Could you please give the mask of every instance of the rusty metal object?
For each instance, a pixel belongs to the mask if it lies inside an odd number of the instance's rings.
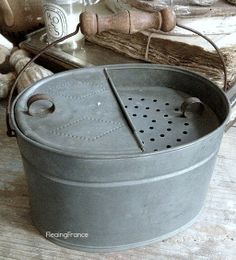
[[[11,0],[0,0],[0,32],[7,38],[11,41],[15,43],[19,42],[23,37],[25,35],[29,32],[33,30],[42,26],[43,22],[42,13],[41,2],[36,0],[17,0],[19,1]]]
[[[159,12],[150,13],[138,10],[126,10],[119,13],[113,15],[103,16],[87,11],[81,14],[80,18],[81,30],[82,33],[89,36],[105,31],[112,30],[128,34],[132,34],[142,30],[153,28],[166,32],[170,31],[175,28],[176,22],[176,18],[174,12],[170,8],[166,8]]]

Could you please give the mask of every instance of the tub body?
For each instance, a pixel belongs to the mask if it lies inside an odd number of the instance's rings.
[[[166,238],[185,227],[191,224],[202,208],[215,163],[216,156],[223,131],[221,131],[214,137],[203,143],[209,149],[202,154],[203,147],[202,143],[190,148],[168,154],[168,159],[165,154],[161,156],[157,155],[135,158],[111,159],[87,160],[60,155],[33,146],[20,137],[18,139],[30,192],[30,197],[33,222],[45,237],[47,232],[56,233],[61,232],[88,233],[88,238],[47,238],[54,242],[67,247],[88,251],[99,251],[120,250],[143,245]]]
[[[43,144],[25,135],[19,128],[13,112],[13,123],[17,133],[17,140],[22,157],[30,193],[30,201],[33,221],[35,225],[43,235],[53,242],[66,247],[92,252],[122,250],[148,244],[152,242],[164,239],[191,225],[202,209],[213,171],[224,129],[223,115],[220,125],[215,130],[201,138],[190,143],[163,150],[157,152],[117,154],[105,154],[101,155],[63,151]],[[223,113],[227,118],[228,104],[223,94],[219,99],[225,106]],[[57,233],[69,234],[66,238]]]

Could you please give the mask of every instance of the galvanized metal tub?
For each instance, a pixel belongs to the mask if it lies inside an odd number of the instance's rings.
[[[17,135],[17,139],[28,183],[33,222],[42,234],[53,242],[66,247],[92,252],[121,250],[144,245],[167,238],[192,224],[203,206],[214,167],[229,110],[229,103],[223,92],[210,81],[194,73],[174,67],[144,64],[107,66],[110,82],[102,67],[69,71],[42,80],[26,90],[17,97],[12,107],[11,120]],[[180,106],[186,96],[195,96],[203,102],[206,112],[202,114],[192,114],[189,119],[181,115]],[[54,100],[34,100],[29,103],[29,98],[40,93],[48,96]],[[121,110],[110,84],[114,84],[126,112]],[[39,116],[34,110],[42,109],[49,105],[48,113]],[[140,149],[138,141],[144,142],[144,152]],[[135,133],[131,129],[127,118],[132,121]],[[59,233],[69,235],[60,237]]]

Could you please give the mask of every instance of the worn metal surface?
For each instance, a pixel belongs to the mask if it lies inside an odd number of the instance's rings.
[[[200,77],[184,71],[173,68],[144,64],[146,65],[132,65],[108,67],[107,72],[119,94],[122,105],[117,102],[112,88],[103,72],[103,68],[97,68],[71,71],[59,74],[38,83],[21,95],[16,105],[17,124],[23,133],[28,137],[42,145],[57,149],[61,152],[76,152],[80,154],[85,152],[89,155],[116,154],[122,155],[140,153],[137,144],[132,136],[132,132],[137,132],[139,139],[145,143],[144,147],[146,152],[152,152],[157,149],[160,151],[168,148],[180,146],[194,141],[208,134],[221,125],[227,114],[227,103],[223,94],[211,84],[208,89],[205,85],[209,81],[201,81]],[[54,100],[55,111],[45,116],[40,117],[34,116],[29,116],[28,105],[33,96],[38,96],[40,92],[47,95],[49,100]],[[197,94],[204,104],[204,110],[202,114],[195,113],[189,117],[183,117],[180,109],[187,96],[196,96]],[[41,101],[31,105],[31,112],[36,114],[42,110],[48,110],[47,102]],[[195,81],[197,91],[192,88],[192,81]],[[218,111],[217,104],[221,104],[222,109]],[[175,78],[178,82],[173,84]]]
[[[0,147],[1,151],[0,166],[0,258],[9,260],[16,259],[20,260],[25,259],[37,259],[44,260],[49,259],[76,260],[80,259],[91,260],[128,260],[181,259],[194,259],[200,260],[205,259],[230,260],[234,260],[236,256],[236,177],[235,173],[236,165],[236,127],[231,127],[224,137],[219,154],[213,177],[209,189],[204,209],[194,225],[175,236],[166,240],[148,246],[126,251],[113,253],[87,253],[68,249],[55,245],[40,235],[32,223],[29,205],[29,200],[28,189],[23,171],[21,159],[15,139],[6,137],[5,114],[5,106],[1,102],[0,107]]]
[[[177,103],[181,106],[183,96],[190,95],[197,96],[204,104],[205,120],[203,115],[193,115],[194,120],[184,128],[192,124],[192,132],[197,131],[184,143],[171,146],[160,147],[160,151],[153,152],[152,136],[149,143],[144,141],[145,153],[140,150],[122,114],[103,73],[103,68],[65,72],[44,80],[22,93],[13,107],[17,115],[13,121],[29,185],[33,222],[44,236],[47,231],[54,232],[85,232],[90,235],[85,239],[69,237],[66,241],[62,238],[49,238],[54,242],[63,246],[88,251],[108,251],[125,249],[145,245],[171,236],[189,226],[199,213],[203,205],[213,170],[229,107],[225,95],[213,84],[199,76],[186,71],[170,67],[157,66],[144,64],[108,67],[109,73],[123,101],[129,101],[146,102],[149,98],[154,105],[154,99],[160,99],[160,111],[151,114],[151,119],[156,118],[161,128],[166,115],[177,122],[179,118],[184,119],[175,110]],[[56,111],[44,117],[28,116],[27,99],[38,92],[53,96]],[[113,123],[121,121],[122,127],[108,135],[100,134],[98,138],[93,138],[96,132],[106,130],[108,120]],[[139,122],[146,128],[147,122],[141,115],[142,120],[132,121],[136,129]],[[98,96],[93,90],[104,89]],[[161,117],[156,116],[159,112],[164,113]],[[173,100],[178,100],[172,108]],[[40,103],[38,109],[46,104]],[[201,124],[196,123],[203,117]],[[71,102],[65,104],[65,98]],[[214,120],[214,113],[217,119],[217,124]],[[144,110],[152,110],[149,103],[149,108]],[[208,121],[209,129],[204,120]],[[81,124],[81,117],[85,120]],[[98,101],[103,103],[98,106]],[[175,111],[173,116],[170,111]],[[167,138],[169,143],[172,138]],[[209,123],[213,119],[214,124]]]

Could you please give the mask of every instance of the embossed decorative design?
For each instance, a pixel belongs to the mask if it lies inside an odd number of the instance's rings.
[[[51,134],[60,136],[64,137],[68,137],[82,140],[87,141],[94,141],[105,136],[110,134],[125,126],[122,123],[113,121],[105,120],[89,117],[84,117],[79,119],[58,127],[50,131]],[[85,122],[88,123],[96,121],[96,128],[94,132],[92,128],[91,127],[91,132],[89,132],[87,126],[83,126],[86,124],[83,124],[82,129],[79,129],[78,126],[81,122]],[[76,127],[76,132],[78,133],[74,133],[73,128],[74,127]],[[72,133],[69,133],[71,129]],[[103,126],[106,125],[106,127]],[[98,128],[101,127],[100,129]]]

